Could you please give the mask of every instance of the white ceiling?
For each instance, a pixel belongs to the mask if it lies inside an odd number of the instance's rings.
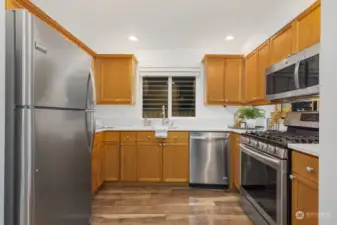
[[[38,0],[34,2],[57,21],[90,47],[100,53],[130,53],[141,50],[186,49],[208,49],[213,52],[232,53],[244,53],[250,51],[315,1],[315,0],[196,0],[70,0]],[[138,36],[139,42],[132,42],[127,39],[131,35]],[[235,35],[235,40],[228,42],[224,41],[227,35]]]

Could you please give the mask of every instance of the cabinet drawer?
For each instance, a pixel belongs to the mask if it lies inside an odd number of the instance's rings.
[[[318,183],[319,169],[319,159],[313,156],[308,155],[304,154],[294,151],[292,151],[292,172],[297,174],[314,182]]]
[[[184,143],[188,143],[189,137],[189,133],[187,132],[176,132],[172,131],[174,132],[168,132],[168,136],[165,140],[164,138],[164,142],[171,142]]]
[[[105,141],[118,142],[119,142],[119,137],[120,133],[118,132],[112,131],[108,131],[110,132],[105,132],[104,139]]]
[[[135,142],[136,140],[136,134],[138,133],[134,132],[121,132],[120,134],[120,138],[121,142]]]
[[[160,141],[160,139],[158,139],[155,137],[155,133],[150,131],[151,132],[137,132],[137,142],[145,142]]]

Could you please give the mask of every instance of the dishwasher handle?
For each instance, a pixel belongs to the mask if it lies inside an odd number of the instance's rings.
[[[228,140],[228,137],[207,137],[195,136],[191,136],[191,139],[194,140]]]

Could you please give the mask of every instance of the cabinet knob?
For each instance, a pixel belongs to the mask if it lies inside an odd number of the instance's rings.
[[[129,136],[126,136],[126,139],[129,140]]]
[[[162,144],[159,144],[159,146],[162,146]]]
[[[309,173],[315,170],[311,167],[306,167],[306,171]]]
[[[123,146],[123,143],[119,144],[122,146]]]
[[[151,136],[148,136],[148,139],[151,139]]]
[[[163,144],[163,146],[166,146],[166,144]]]
[[[291,175],[289,175],[289,178],[292,180],[296,178],[295,176]]]

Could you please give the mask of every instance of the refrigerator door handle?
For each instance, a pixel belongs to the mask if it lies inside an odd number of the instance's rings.
[[[85,121],[86,131],[87,135],[88,143],[89,152],[92,153],[92,150],[94,142],[94,137],[96,130],[95,114],[95,110],[86,110],[85,113]],[[90,127],[89,129],[88,122],[88,114],[92,115],[91,116],[90,123]]]
[[[95,109],[96,105],[96,94],[95,81],[92,70],[90,68],[89,70],[89,74],[87,84],[87,94],[86,99],[87,109]],[[92,96],[89,96],[90,92],[90,87],[92,91]],[[90,100],[90,104],[88,104],[89,102]],[[90,86],[91,83],[91,88]]]

